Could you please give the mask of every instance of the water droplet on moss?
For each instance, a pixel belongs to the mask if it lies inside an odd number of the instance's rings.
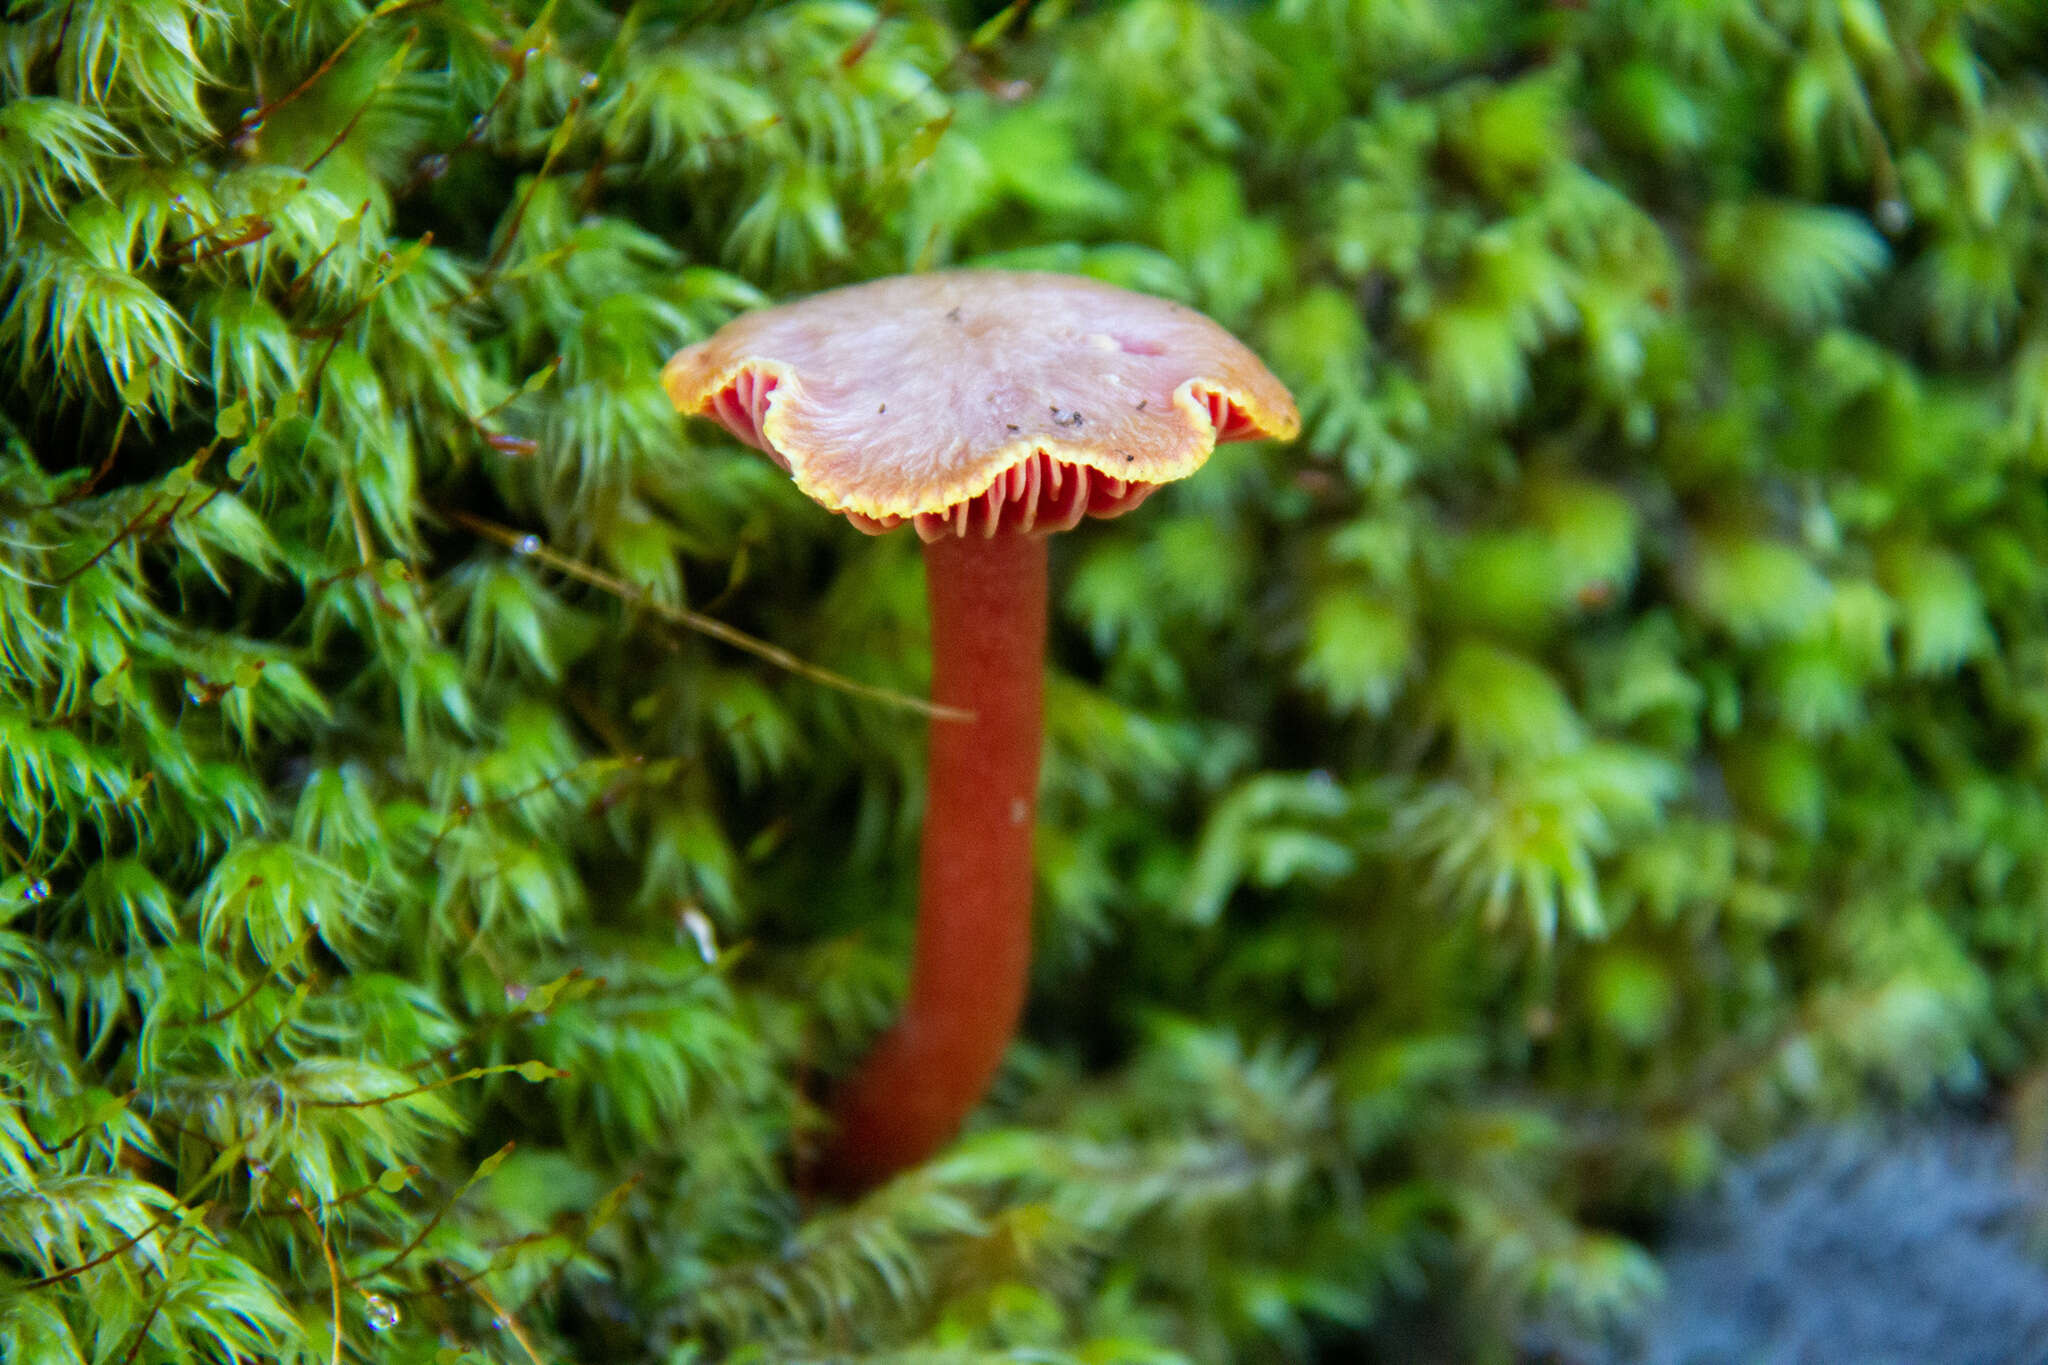
[[[364,1303],[364,1316],[371,1329],[377,1331],[385,1331],[397,1325],[402,1317],[396,1304],[381,1295],[368,1294]]]

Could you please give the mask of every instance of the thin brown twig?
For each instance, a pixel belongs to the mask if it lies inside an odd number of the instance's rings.
[[[288,304],[293,302],[305,284],[342,243],[339,237],[326,246],[311,263],[304,267],[286,287],[282,300]],[[367,198],[360,205],[354,216],[359,220],[368,213],[371,205]]]
[[[435,3],[438,0],[400,0],[396,3],[380,6],[365,17],[321,63],[295,87],[284,95],[245,114],[235,129],[235,135],[245,134],[260,125],[280,109],[302,97],[338,62],[375,22],[405,10]]]
[[[401,70],[419,36],[419,29],[415,26],[407,34],[397,53],[386,63],[386,70],[371,91],[359,105],[324,149],[306,164],[305,170],[310,174],[347,140],[369,108],[388,88],[396,72]]]
[[[153,537],[161,534],[178,517],[196,518],[217,498],[230,490],[230,483],[208,485],[202,497],[188,509],[182,506],[183,494],[180,495],[180,505],[163,515],[149,533]],[[203,471],[225,440],[218,435],[200,451],[193,463],[193,474]],[[232,480],[232,488],[239,489],[255,471],[253,465],[249,474],[238,480]],[[250,436],[252,442],[268,427],[267,423]]]
[[[220,1022],[233,1015],[255,998],[313,935],[314,929],[309,927],[301,933],[255,982],[245,993],[217,1011],[204,1013],[189,1020],[173,1021],[167,1027],[178,1029],[204,1026]]]
[[[338,1208],[353,1202],[380,1188],[383,1176],[380,1176],[330,1199],[319,1201],[317,1207],[324,1209]],[[252,1211],[255,1215],[261,1217],[281,1217],[293,1215],[306,1207],[295,1193],[292,1197],[296,1202],[286,1206],[259,1206]],[[421,1166],[410,1163],[401,1168],[410,1176],[419,1174]]]
[[[424,156],[416,163],[412,175],[396,189],[393,197],[402,200],[414,193],[424,185],[438,179],[445,174],[454,154],[483,141],[496,114],[507,96],[523,77],[523,71],[511,71],[499,86],[491,101],[481,113],[472,118],[466,136],[450,150]]]
[[[351,1280],[352,1286],[380,1277],[395,1268],[411,1255],[460,1199],[478,1182],[480,1175],[474,1173],[395,1254],[379,1266],[363,1272]],[[508,1155],[516,1146],[516,1142],[507,1142],[494,1156],[500,1158]],[[484,1164],[489,1165],[493,1159],[487,1158]]]
[[[536,386],[536,376],[544,374],[551,380],[554,374],[558,372],[564,358],[561,353],[556,353],[549,362],[500,401],[484,411],[468,418],[471,424],[481,430],[486,422],[499,414],[533,390],[531,386]]]
[[[29,1122],[24,1111],[23,1126],[40,1153],[45,1156],[54,1156],[78,1141],[88,1133],[102,1124],[104,1120],[89,1120],[63,1140],[52,1145],[46,1143],[35,1130],[33,1123]],[[133,1098],[138,1091],[132,1089],[123,1097],[124,1101]]]
[[[241,248],[263,241],[275,231],[275,225],[267,219],[257,218],[250,221],[241,231],[230,237],[218,241],[184,259],[169,258],[164,264],[181,268],[195,266]],[[198,239],[186,245],[196,246]]]
[[[581,690],[572,688],[565,691],[565,698],[590,730],[611,749],[615,757],[623,757],[638,752],[618,730],[611,717],[603,711],[593,699]]]
[[[163,495],[159,492],[153,492],[145,503],[141,511],[128,521],[117,534],[76,569],[54,580],[53,586],[64,586],[91,570],[99,561],[130,537],[152,513]]]
[[[403,1291],[390,1291],[386,1296],[401,1299],[446,1298],[458,1292],[467,1290],[472,1283],[484,1279],[517,1261],[520,1252],[530,1246],[557,1238],[558,1234],[551,1232],[537,1232],[510,1239],[491,1248],[496,1254],[481,1268],[471,1273],[455,1276],[446,1274],[445,1262],[442,1267],[442,1282],[437,1287]]]
[[[328,344],[301,389],[306,396],[304,402],[317,403],[319,388],[326,367],[347,329],[381,294],[401,273],[397,268],[401,256],[410,256],[404,263],[408,270],[432,245],[433,233],[426,230],[412,246],[387,254],[387,269],[364,295],[356,301],[338,321],[328,327],[314,330],[307,336],[327,335]]]
[[[1009,33],[1024,17],[1036,0],[1012,0],[1005,8],[985,21],[969,41],[960,45],[944,65],[935,73],[925,75],[923,88],[909,95],[887,112],[890,119],[898,116],[928,94],[935,94],[942,100],[948,98],[940,80],[949,78],[962,68],[970,58],[978,58],[993,47],[1002,36]],[[944,117],[950,123],[950,113]]]
[[[203,1132],[180,1125],[152,1109],[149,1115],[149,1122],[152,1128],[161,1127],[186,1138],[206,1144],[217,1153],[227,1150],[232,1144],[213,1137]],[[150,1103],[150,1097],[134,1090],[130,1096],[142,1098],[146,1105]]]
[[[301,1100],[298,1107],[314,1109],[363,1109],[380,1107],[424,1093],[492,1075],[516,1071],[527,1063],[507,1063],[471,1068],[460,1073],[370,1099],[352,1100]],[[560,1077],[570,1074],[557,1070],[556,1075]]]
[[[431,1066],[452,1064],[465,1052],[522,1018],[531,1020],[538,1011],[533,1005],[522,1000],[517,1008],[505,1013],[493,1015],[454,1042],[400,1069],[408,1074],[417,1075]],[[582,967],[576,967],[564,974],[564,983],[587,980],[590,996],[609,987],[609,981],[603,977],[587,977]]]
[[[91,569],[104,557],[135,534],[154,512],[163,495],[160,489],[152,493],[141,510],[89,559],[70,572],[57,578],[47,586],[60,587],[73,581]],[[148,534],[151,538],[160,534],[173,520],[186,511],[185,502],[190,488],[177,495],[170,508],[159,516]],[[223,438],[217,435],[202,448],[191,462],[193,476],[204,469],[222,444]],[[189,510],[193,513],[201,512],[224,488],[210,485],[203,497]]]
[[[618,767],[630,770],[643,766],[647,761],[644,755],[617,756],[597,755],[550,775],[529,786],[506,795],[475,803],[465,801],[457,802],[448,812],[427,851],[431,857],[455,828],[476,815],[512,806],[544,791],[548,791],[573,780],[585,769],[597,767]]]
[[[806,679],[837,690],[938,719],[973,722],[976,712],[944,706],[891,689],[858,681],[806,661],[788,651],[707,615],[652,600],[643,589],[553,551],[535,538],[459,510],[446,513],[456,523],[584,583],[609,592],[631,605],[642,607],[674,623],[710,637]]]
[[[122,1356],[119,1365],[132,1365],[169,1296],[171,1286],[168,1278],[164,1286],[155,1297],[148,1313],[138,1327],[134,1339]]]
[[[112,469],[118,454],[131,417],[130,410],[124,405],[106,455],[84,484],[59,499],[58,506],[78,501],[90,495],[96,487]]]
[[[291,1005],[305,997],[319,980],[317,973],[295,985],[292,997],[279,1012],[278,1018],[254,1051],[256,1055],[266,1054],[275,1043],[285,1027],[292,1019]]]
[[[540,1296],[556,1283],[570,1264],[587,1249],[591,1240],[623,1203],[626,1196],[645,1180],[643,1173],[635,1172],[599,1200],[597,1206],[598,1212],[587,1218],[569,1253],[557,1259],[550,1270],[520,1302],[515,1311],[523,1313],[533,1306]]]
[[[451,308],[479,297],[493,280],[516,241],[526,215],[537,192],[545,182],[554,162],[567,147],[576,122],[583,108],[584,100],[580,95],[570,100],[561,123],[551,136],[539,167],[510,214],[503,236],[466,293],[443,307]]]
[[[37,1279],[24,1282],[17,1287],[26,1290],[38,1289],[59,1283],[83,1274],[119,1256],[157,1232],[176,1221],[175,1215],[166,1213],[148,1227],[117,1244],[99,1255],[79,1264]]]
[[[66,42],[73,19],[77,0],[68,0],[63,13],[57,35],[51,47],[37,56],[29,66],[27,84],[32,87],[41,80],[46,71],[54,71]]]

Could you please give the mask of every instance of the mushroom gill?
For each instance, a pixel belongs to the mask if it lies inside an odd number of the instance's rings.
[[[983,492],[935,511],[909,516],[870,517],[850,511],[843,513],[854,526],[870,534],[879,534],[911,521],[920,539],[928,543],[948,536],[989,538],[1001,532],[1022,534],[1071,530],[1086,516],[1115,517],[1136,507],[1160,485],[1120,479],[1088,466],[1061,461],[1038,449],[1003,473]]]
[[[934,510],[905,515],[872,516],[846,508],[839,509],[855,527],[869,534],[880,534],[909,523],[926,544],[946,536],[988,538],[999,534],[1068,531],[1086,517],[1114,518],[1139,506],[1161,484],[1115,476],[1088,464],[1063,459],[1037,447],[995,478],[984,491]],[[749,365],[707,399],[704,412],[742,442],[766,454],[787,471],[792,464],[765,435],[764,424],[779,377]],[[1219,390],[1192,384],[1191,397],[1213,426],[1217,443],[1252,438],[1262,433],[1260,423]]]

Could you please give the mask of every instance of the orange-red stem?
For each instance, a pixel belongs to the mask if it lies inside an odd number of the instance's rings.
[[[1042,741],[1043,660],[1046,626],[1046,549],[1043,537],[1001,533],[990,539],[944,537],[925,546],[934,656],[932,700],[976,713],[974,722],[934,719],[929,730],[929,773],[915,951],[904,1013],[846,1085],[835,1103],[836,1134],[819,1174],[842,1191],[862,1190],[926,1158],[946,1144],[983,1094],[1013,1036],[1025,996],[1031,943],[1032,841]]]

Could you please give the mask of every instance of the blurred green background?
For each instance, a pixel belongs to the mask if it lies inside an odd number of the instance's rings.
[[[2048,14],[2024,0],[1290,0],[1263,5],[674,0],[10,0],[0,49],[0,1355],[10,1362],[1297,1361],[1514,1359],[1532,1324],[1623,1329],[1655,1298],[1658,1219],[1739,1152],[1807,1118],[1961,1103],[2012,1117],[2023,1156],[2048,1147],[2048,85]],[[671,412],[656,379],[667,354],[771,297],[960,262],[1073,270],[1194,304],[1248,340],[1300,397],[1308,427],[1292,446],[1231,446],[1135,516],[1058,539],[1036,970],[1026,1036],[962,1146],[851,1207],[800,1199],[788,1174],[823,1089],[894,1011],[913,901],[923,721],[732,652],[677,623],[688,606],[861,681],[921,693],[926,629],[914,537],[865,538],[806,502],[769,463]]]

